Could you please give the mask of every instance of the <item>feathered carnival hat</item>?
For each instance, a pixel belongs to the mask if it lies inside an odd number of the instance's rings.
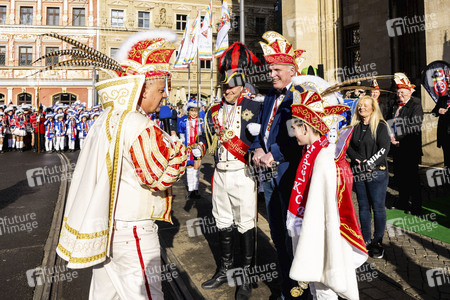
[[[220,84],[226,84],[231,87],[238,86],[245,86],[245,79],[247,70],[255,66],[262,66],[262,64],[259,60],[243,43],[235,42],[229,47],[224,52],[221,56],[219,60],[218,70],[221,75]]]
[[[292,113],[293,117],[303,120],[318,131],[323,135],[329,132],[332,126],[344,118],[341,114],[350,108],[348,106],[339,104],[340,103],[339,94],[335,92],[328,92],[327,89],[331,86],[326,81],[319,77],[308,75],[293,77],[293,84],[291,88],[293,95]]]
[[[394,76],[394,80],[396,84],[398,89],[407,89],[414,93],[415,90],[415,85],[411,84],[411,83],[408,78],[404,73],[395,73]]]
[[[290,65],[294,66],[297,72],[300,70],[299,67],[304,60],[301,56],[305,51],[300,49],[294,50],[292,46],[285,37],[278,33],[274,31],[268,31],[261,36],[269,43],[260,42],[260,44],[264,53],[264,58],[268,64],[283,64]]]
[[[380,88],[376,79],[373,79],[372,82],[371,87],[372,87],[379,90]]]
[[[195,99],[191,99],[193,100],[189,100],[183,108],[186,112],[187,111],[191,108],[202,108],[200,107],[204,106],[203,102],[197,103],[199,102]]]
[[[169,71],[169,62],[174,49],[173,44],[178,36],[173,32],[169,30],[149,30],[151,31],[140,32],[131,36],[122,44],[117,53],[115,59],[109,57],[101,52],[68,37],[59,35],[55,33],[49,33],[44,35],[59,39],[72,45],[79,49],[62,50],[54,51],[39,58],[35,62],[48,57],[56,56],[69,55],[82,58],[65,60],[44,68],[37,72],[41,72],[61,67],[74,66],[95,66],[103,69],[114,78],[97,83],[96,88],[99,93],[99,99],[103,106],[108,105],[107,103],[114,101],[115,108],[130,110],[135,110],[143,87],[146,79],[166,79],[169,87],[170,72]]]

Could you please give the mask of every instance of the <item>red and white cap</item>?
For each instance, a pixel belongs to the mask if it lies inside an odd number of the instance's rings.
[[[415,92],[415,85],[411,84],[411,83],[407,76],[403,73],[395,73],[394,76],[394,80],[396,84],[398,89],[407,89],[413,92],[414,90]]]

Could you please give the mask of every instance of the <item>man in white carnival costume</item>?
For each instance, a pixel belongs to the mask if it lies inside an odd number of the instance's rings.
[[[169,31],[148,31],[132,35],[119,49],[116,61],[97,51],[66,37],[51,35],[73,45],[86,53],[83,65],[91,65],[114,71],[115,78],[99,82],[96,86],[104,110],[89,132],[77,163],[68,195],[57,253],[68,262],[68,267],[76,269],[94,266],[90,290],[90,299],[163,299],[160,274],[161,267],[157,220],[171,222],[171,207],[172,197],[169,187],[184,174],[186,165],[185,147],[179,142],[173,141],[145,115],[159,110],[161,99],[167,96],[165,87],[170,79],[168,62],[174,50],[172,44],[176,39],[176,35]],[[65,64],[82,65],[77,59]]]
[[[289,204],[287,219],[287,228],[293,241],[294,258],[290,272],[290,278],[299,281],[300,287],[305,288],[308,281],[314,299],[338,299],[338,295],[347,299],[359,299],[358,289],[355,269],[365,262],[368,256],[352,202],[352,175],[349,164],[345,159],[345,154],[352,132],[352,127],[347,127],[336,132],[337,124],[343,117],[339,115],[347,110],[347,106],[339,105],[337,92],[339,87],[332,87],[324,80],[315,76],[299,76],[293,80],[294,85],[291,89],[293,93],[292,113],[293,117],[292,127],[299,144],[305,146],[297,172]],[[300,288],[291,290],[292,295],[302,292]]]

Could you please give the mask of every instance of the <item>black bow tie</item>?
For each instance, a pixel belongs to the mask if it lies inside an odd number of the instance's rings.
[[[287,89],[285,88],[281,89],[282,90],[278,89],[276,91],[277,96],[284,95],[286,95],[287,91]]]

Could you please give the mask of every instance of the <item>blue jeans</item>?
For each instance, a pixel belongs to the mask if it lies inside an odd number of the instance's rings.
[[[383,171],[378,170],[372,172],[371,176],[366,176],[364,180],[358,180],[354,181],[354,186],[359,206],[359,215],[362,233],[365,243],[372,241],[371,234],[371,206],[374,214],[374,234],[373,241],[374,243],[381,242],[383,237],[386,225],[386,217],[385,200],[389,177],[387,170]],[[369,174],[370,172],[365,173]]]
[[[289,277],[289,273],[293,259],[292,241],[286,229],[286,219],[289,203],[289,199],[284,199],[287,197],[283,197],[278,185],[276,184],[275,179],[271,179],[262,183],[264,190],[264,194],[271,236],[276,248],[278,260],[282,275],[282,283],[283,295],[290,295],[290,289],[296,285],[295,281],[291,280]]]

